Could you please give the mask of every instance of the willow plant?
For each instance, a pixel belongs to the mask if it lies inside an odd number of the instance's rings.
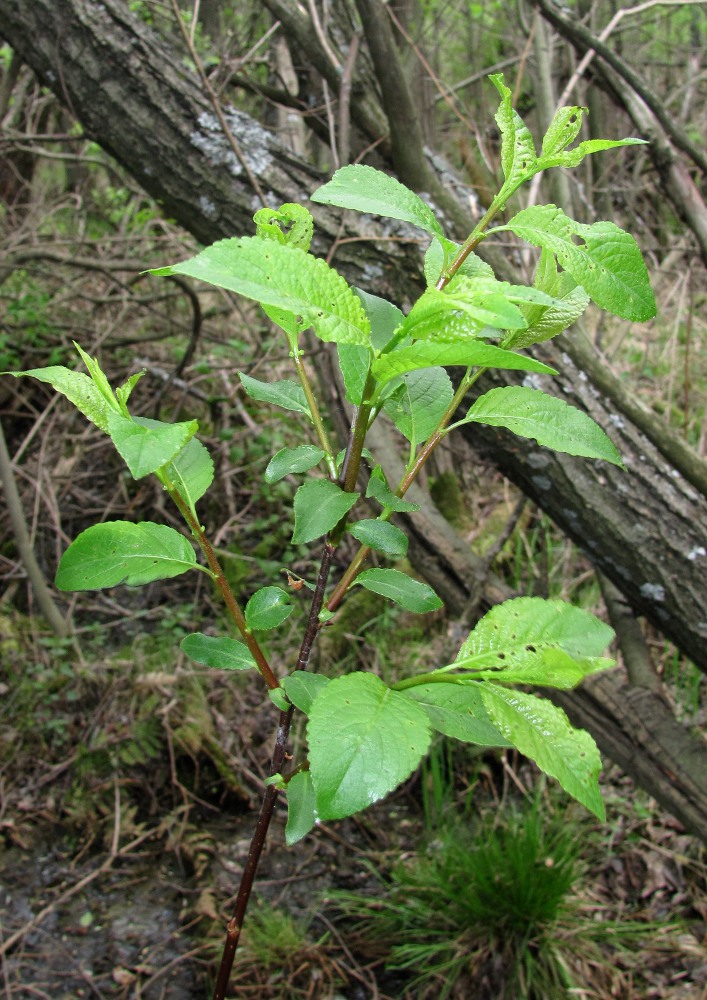
[[[520,597],[495,607],[476,624],[452,661],[389,685],[371,671],[312,673],[309,660],[318,634],[355,587],[362,587],[414,613],[431,613],[443,604],[432,589],[395,565],[405,557],[409,540],[396,521],[418,509],[405,495],[439,443],[460,426],[477,423],[501,427],[561,452],[620,465],[622,460],[608,436],[589,416],[556,397],[527,385],[494,387],[466,406],[467,392],[489,368],[555,375],[554,370],[520,351],[560,334],[582,314],[590,301],[625,320],[642,321],[654,316],[655,306],[644,261],[634,238],[609,221],[579,224],[554,205],[526,207],[503,224],[493,224],[517,190],[541,170],[578,165],[586,155],[643,140],[586,140],[575,145],[586,109],[562,107],[543,136],[540,154],[500,75],[496,75],[503,184],[487,211],[462,246],[449,239],[430,206],[391,176],[366,165],[345,166],[311,196],[312,202],[404,221],[430,237],[423,263],[427,286],[407,314],[391,302],[349,285],[333,268],[310,253],[314,219],[305,205],[289,204],[255,213],[256,235],[222,240],[186,261],[155,270],[154,275],[186,275],[257,301],[286,338],[295,380],[260,381],[241,372],[240,380],[247,395],[306,418],[302,443],[274,453],[264,473],[268,485],[290,475],[304,477],[293,500],[293,544],[319,546],[320,566],[302,619],[301,646],[293,664],[271,663],[261,638],[297,612],[292,592],[272,584],[254,591],[243,605],[231,588],[196,507],[214,480],[214,463],[197,435],[197,420],[166,423],[133,415],[128,404],[141,372],[113,390],[97,361],[78,347],[88,374],[57,366],[16,373],[49,382],[111,439],[135,479],[155,474],[183,517],[186,533],[161,523],[117,521],[97,524],[82,532],[62,556],[55,581],[60,590],[73,591],[141,585],[194,570],[207,574],[221,595],[234,634],[193,633],[181,642],[182,649],[196,664],[210,668],[258,671],[279,713],[271,770],[216,979],[215,1000],[223,999],[254,879],[276,800],[287,798],[287,845],[299,843],[318,823],[351,816],[383,798],[415,772],[436,733],[486,747],[515,747],[600,818],[605,815],[598,785],[600,758],[594,741],[550,701],[526,691],[527,686],[569,688],[614,662],[605,656],[612,630],[590,613],[562,601]],[[340,451],[331,438],[305,364],[304,331],[336,349],[348,401],[355,408],[348,439]],[[531,287],[499,280],[474,249],[508,232],[541,250]],[[372,459],[365,492],[358,487],[367,431],[384,412],[407,442],[406,469],[397,483]],[[343,574],[332,580],[332,557],[345,536],[354,540],[355,554]],[[294,711],[306,715],[306,745],[290,751],[289,734]],[[462,369],[455,387],[446,368]]]

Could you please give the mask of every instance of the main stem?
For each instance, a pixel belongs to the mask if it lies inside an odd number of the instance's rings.
[[[265,790],[257,823],[252,839],[240,883],[233,914],[227,925],[227,933],[212,1000],[225,1000],[231,971],[235,957],[242,927],[263,848],[278,796],[278,789],[273,785],[269,785]],[[280,770],[285,759],[293,710],[292,706],[289,710],[281,712],[275,747],[271,764],[271,773],[275,774]]]
[[[212,1000],[225,1000],[231,971],[235,957],[243,924],[259,863],[278,796],[278,789],[270,784],[265,790],[258,819],[241,879],[233,914],[227,925],[227,934]],[[330,571],[334,548],[327,540],[323,551],[317,581],[297,662],[297,669],[306,670],[309,664],[312,648],[319,629],[319,616],[323,606],[324,595]],[[270,771],[271,776],[280,771],[285,760],[293,711],[291,706],[288,710],[281,712]]]

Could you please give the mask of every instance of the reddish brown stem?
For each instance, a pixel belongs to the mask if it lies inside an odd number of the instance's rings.
[[[231,971],[235,957],[243,924],[263,848],[278,796],[278,789],[273,785],[269,785],[265,790],[258,819],[241,879],[233,914],[227,926],[227,933],[213,996],[213,1000],[225,1000]],[[285,757],[293,709],[281,712],[275,748],[271,766],[271,774],[277,773],[282,767]]]
[[[227,926],[227,933],[216,983],[213,1000],[225,1000],[228,983],[258,866],[277,799],[278,789],[270,784],[265,790],[258,819],[241,879],[233,915]],[[297,663],[297,669],[306,670],[309,664],[312,647],[319,630],[319,617],[323,604],[324,594],[330,571],[334,547],[326,540],[322,555],[317,582],[311,605],[306,628]],[[280,719],[270,773],[274,775],[280,771],[285,760],[293,709],[280,713]]]
[[[277,689],[280,685],[252,632],[248,629],[245,617],[236,599],[210,542],[198,521],[175,487],[168,487],[171,496],[184,518],[203,553],[228,611],[256,662],[257,668],[270,689]]]

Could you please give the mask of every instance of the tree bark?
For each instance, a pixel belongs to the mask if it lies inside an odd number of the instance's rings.
[[[355,0],[377,77],[381,86],[382,101],[389,127],[393,163],[399,179],[414,190],[425,190],[429,180],[429,170],[423,154],[423,141],[419,118],[403,73],[393,35],[389,15],[383,4],[376,0]]]
[[[210,105],[178,58],[118,0],[32,0],[0,0],[0,32],[78,117],[87,132],[122,163],[170,215],[203,242],[252,231],[252,214],[259,206],[244,171],[219,128]],[[543,378],[543,387],[586,410],[606,428],[624,455],[628,471],[547,451],[527,441],[476,425],[466,430],[476,446],[541,505],[626,595],[632,606],[656,624],[690,658],[707,670],[707,615],[705,611],[705,568],[707,564],[707,501],[657,451],[625,413],[617,412],[611,401],[563,354],[561,345],[551,341],[535,353],[563,372],[558,379]],[[403,224],[376,225],[372,220],[348,216],[343,235],[357,240],[339,245],[335,263],[349,281],[405,305],[418,295],[422,280],[419,236]],[[226,113],[243,153],[271,204],[304,200],[322,178],[307,163],[291,155],[270,132],[243,113],[230,109]],[[339,233],[338,214],[314,205],[317,230],[315,249],[321,253]]]

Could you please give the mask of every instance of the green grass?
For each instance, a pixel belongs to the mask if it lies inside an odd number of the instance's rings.
[[[270,1000],[294,1000],[298,998],[331,997],[336,993],[336,989],[346,978],[334,960],[328,956],[328,932],[318,937],[311,927],[311,916],[294,917],[284,909],[258,899],[250,907],[235,968],[235,976],[231,981],[232,995],[244,998],[257,998],[266,997]]]
[[[573,982],[554,940],[557,923],[570,912],[569,894],[579,874],[579,840],[574,827],[559,820],[545,824],[536,805],[497,823],[492,819],[482,821],[473,834],[463,822],[448,827],[411,861],[395,866],[382,899],[372,900],[353,895],[336,897],[343,913],[371,939],[391,942],[386,968],[411,973],[409,985],[421,998],[434,995],[446,999],[459,987],[469,988],[495,970],[502,971],[497,991],[498,1000],[538,1000],[563,996]]]
[[[546,814],[553,807],[540,795],[522,807],[507,803],[476,821],[468,808],[451,820],[443,785],[446,778],[432,775],[427,811],[434,824],[417,855],[396,865],[386,878],[375,872],[380,888],[378,895],[335,893],[333,900],[350,947],[365,961],[407,978],[401,997],[419,1000],[472,997],[476,1000],[568,1000],[576,996],[639,996],[621,991],[641,980],[640,948],[676,929],[648,923],[606,921],[582,896],[587,871],[586,848],[598,850],[598,837],[579,816],[563,809]]]

